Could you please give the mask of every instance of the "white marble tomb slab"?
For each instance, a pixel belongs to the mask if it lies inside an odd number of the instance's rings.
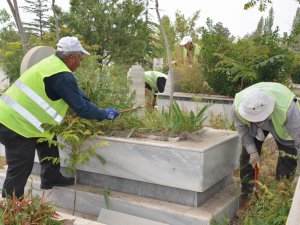
[[[200,141],[196,142],[181,141],[177,142],[170,142],[142,139],[128,139],[108,137],[98,137],[90,139],[85,145],[88,146],[98,143],[101,141],[107,141],[109,145],[102,147],[96,147],[96,151],[106,159],[107,163],[103,166],[95,157],[91,158],[89,162],[84,165],[79,165],[78,168],[80,170],[112,176],[156,184],[198,192],[203,192],[213,185],[232,173],[235,167],[236,158],[239,154],[238,147],[238,136],[236,132],[205,128]],[[62,166],[66,165],[63,161],[67,158],[68,150],[61,150]]]

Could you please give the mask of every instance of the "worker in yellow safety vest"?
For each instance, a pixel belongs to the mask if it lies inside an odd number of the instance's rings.
[[[153,107],[156,105],[156,101],[157,93],[163,93],[167,79],[168,76],[166,74],[156,71],[145,71],[144,76],[145,74],[145,89],[146,101],[146,105],[149,106]]]
[[[277,180],[284,177],[289,178],[294,176],[295,172],[299,173],[299,164],[297,168],[297,162],[296,157],[289,156],[296,156],[300,148],[300,106],[294,93],[290,91],[287,87],[279,83],[267,82],[262,82],[253,85],[236,94],[232,110],[236,128],[241,139],[242,149],[240,160],[240,171],[242,198],[242,202],[247,202],[248,194],[253,192],[254,186],[253,182],[255,174],[254,168],[259,165],[261,152],[263,143],[269,133],[273,136],[277,144],[279,150],[288,153],[278,157],[276,175]]]
[[[191,37],[189,36],[184,36],[181,41],[180,44],[182,46],[184,46],[183,51],[183,58],[184,64],[189,64],[189,65],[193,64],[197,64],[200,56],[200,47],[198,44],[194,43]]]
[[[107,120],[113,120],[119,115],[118,111],[112,108],[108,109],[99,108],[92,103],[79,88],[75,77],[73,73],[80,65],[83,55],[90,55],[82,46],[76,37],[63,37],[58,41],[56,54],[42,60],[30,68],[18,79],[7,90],[0,98],[0,141],[5,147],[6,160],[8,167],[2,191],[2,196],[5,197],[14,195],[20,199],[24,193],[24,188],[33,167],[35,152],[36,148],[40,160],[41,170],[41,189],[50,189],[54,186],[65,186],[74,184],[73,178],[63,176],[60,172],[60,164],[54,164],[48,160],[42,160],[50,157],[55,158],[59,157],[58,147],[53,145],[49,145],[48,141],[38,142],[38,138],[44,138],[48,140],[55,139],[54,134],[43,128],[42,124],[48,124],[57,125],[61,124],[65,116],[69,106],[80,116],[88,119]]]

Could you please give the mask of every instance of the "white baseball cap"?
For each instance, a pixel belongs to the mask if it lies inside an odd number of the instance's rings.
[[[72,51],[76,51],[81,52],[86,55],[90,55],[82,46],[79,41],[77,37],[71,37],[67,36],[60,39],[57,44],[57,51],[68,52]]]
[[[192,38],[189,36],[184,36],[180,43],[180,45],[183,45],[181,46],[188,44],[186,43],[192,42]]]
[[[250,122],[260,122],[266,120],[271,113],[273,112],[275,105],[275,99],[267,94],[266,92],[258,88],[253,88],[246,92],[241,96],[241,101],[238,110],[239,114],[245,119]]]

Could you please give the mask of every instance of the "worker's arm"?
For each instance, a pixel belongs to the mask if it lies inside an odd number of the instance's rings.
[[[95,119],[102,120],[107,119],[107,112],[105,109],[99,108],[92,103],[88,99],[79,88],[75,77],[71,73],[67,72],[63,72],[51,76],[44,79],[45,86],[46,92],[48,96],[51,100],[55,100],[62,99],[81,117],[89,119]]]
[[[257,152],[257,149],[254,143],[253,138],[250,134],[250,128],[245,124],[240,121],[238,117],[234,108],[234,104],[233,103],[232,112],[233,118],[235,122],[235,126],[239,136],[241,138],[241,142],[242,146],[246,148],[246,150],[248,153],[249,154]]]
[[[285,122],[285,127],[288,133],[292,138],[295,142],[295,146],[299,154],[300,144],[300,112],[295,101],[294,100],[291,104],[287,113],[286,124]]]
[[[299,158],[300,154],[300,112],[295,101],[294,100],[291,104],[287,113],[287,117],[285,125],[285,127],[287,130],[287,131],[292,138],[295,142],[295,149],[296,147],[298,154],[297,154]],[[297,183],[299,174],[300,174],[300,161],[298,157],[297,162],[296,174],[293,183],[293,187]]]

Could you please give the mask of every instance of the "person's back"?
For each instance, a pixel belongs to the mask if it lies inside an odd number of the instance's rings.
[[[158,71],[145,71],[145,87],[152,91],[156,93],[158,92],[160,93],[164,92],[164,90],[167,78],[167,75]]]
[[[165,74],[158,71],[145,71],[144,76],[145,74],[145,92],[146,100],[145,104],[148,106],[154,107],[156,104],[156,93],[163,93],[167,79],[168,76]]]

